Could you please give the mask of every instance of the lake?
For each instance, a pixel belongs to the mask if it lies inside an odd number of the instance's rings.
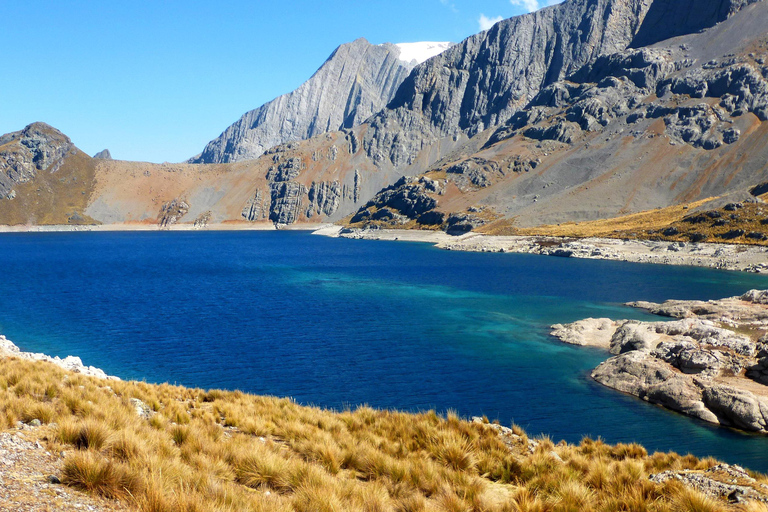
[[[607,357],[600,350],[563,345],[548,336],[548,325],[590,317],[653,318],[621,304],[630,300],[711,299],[740,294],[751,288],[768,288],[768,277],[698,268],[520,255],[441,251],[427,244],[325,238],[295,231],[209,232],[59,233],[4,234],[0,236],[0,331],[24,350],[63,356],[71,354],[120,378],[175,383],[193,387],[237,389],[253,393],[292,397],[299,403],[338,409],[360,405],[405,410],[453,410],[466,417],[485,415],[506,425],[516,422],[529,432],[578,443],[583,436],[600,437],[608,442],[640,442],[649,449],[708,455],[768,472],[768,438],[711,426],[599,386],[588,378],[589,371]]]

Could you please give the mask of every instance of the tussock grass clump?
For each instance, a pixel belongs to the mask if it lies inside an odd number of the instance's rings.
[[[128,467],[118,462],[107,459],[100,455],[91,451],[86,451],[73,454],[67,458],[64,464],[62,481],[66,484],[110,498],[126,498],[137,494],[143,489],[143,483],[141,477]]]
[[[724,504],[702,494],[688,489],[681,489],[673,499],[673,503],[676,510],[687,512],[725,512],[727,509]]]
[[[279,454],[266,449],[262,449],[238,458],[233,463],[237,482],[252,488],[259,488],[264,487],[279,492],[288,492],[294,489],[293,485],[296,483],[297,475],[301,469],[300,462],[287,460]]]
[[[84,421],[67,421],[60,426],[59,433],[62,442],[73,445],[79,449],[92,449],[99,450],[105,446],[111,434],[111,430],[104,423],[93,420],[88,420]]]
[[[239,392],[209,391],[134,382],[105,381],[67,373],[49,364],[0,359],[0,427],[11,427],[20,421],[41,420],[50,452],[65,452],[62,480],[69,486],[109,498],[127,500],[142,512],[277,511],[451,512],[590,511],[635,510],[653,512],[721,510],[725,503],[708,499],[674,481],[654,485],[647,475],[670,469],[707,469],[717,461],[668,453],[649,454],[637,444],[608,445],[600,440],[585,439],[578,445],[556,444],[546,437],[537,439],[537,448],[530,452],[527,434],[513,425],[518,440],[508,446],[489,423],[464,421],[453,412],[441,417],[433,411],[413,415],[364,407],[338,412],[300,406],[288,399],[254,396]],[[140,400],[152,414],[139,415],[132,399]]]

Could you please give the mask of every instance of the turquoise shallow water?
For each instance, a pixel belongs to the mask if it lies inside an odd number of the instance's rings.
[[[63,356],[71,354],[120,377],[201,387],[220,387],[295,398],[298,402],[340,409],[365,403],[379,408],[455,410],[465,416],[484,415],[508,425],[514,421],[532,432],[578,443],[585,434],[612,442],[638,441],[650,449],[709,455],[768,472],[768,438],[713,427],[606,389],[587,379],[588,372],[606,357],[601,351],[563,345],[548,337],[548,325],[587,317],[650,318],[643,313],[620,305],[626,301],[725,297],[768,285],[766,277],[702,269],[516,255],[448,252],[424,244],[333,239],[296,232],[160,232],[156,233],[71,233],[5,234],[0,237],[0,331],[24,349]]]

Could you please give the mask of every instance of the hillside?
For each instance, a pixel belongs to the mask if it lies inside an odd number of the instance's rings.
[[[43,123],[33,123],[20,131],[0,136],[0,224],[91,224],[95,222],[84,213],[94,184],[95,166],[93,160],[73,144],[69,138],[54,128]]]
[[[0,476],[13,492],[0,495],[0,507],[11,510],[77,510],[91,503],[77,493],[77,489],[106,500],[95,505],[106,510],[139,510],[145,512],[235,510],[242,511],[411,510],[415,511],[622,510],[676,511],[766,510],[759,502],[766,477],[714,461],[669,453],[648,454],[639,444],[612,446],[586,438],[577,446],[553,442],[547,438],[530,439],[519,427],[508,428],[479,418],[469,423],[449,413],[446,418],[431,412],[409,414],[361,407],[353,411],[336,412],[301,406],[290,400],[222,391],[100,379],[67,372],[49,363],[24,361],[15,357],[0,359],[0,393],[3,459]],[[36,468],[24,467],[24,460],[39,461]]]

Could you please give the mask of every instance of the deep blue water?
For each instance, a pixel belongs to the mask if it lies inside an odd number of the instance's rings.
[[[587,378],[588,372],[607,356],[601,351],[563,345],[548,337],[548,325],[587,317],[650,318],[643,313],[620,305],[626,301],[677,298],[721,298],[768,285],[766,277],[705,269],[519,255],[448,252],[426,244],[332,239],[299,232],[154,232],[150,233],[62,233],[4,234],[0,238],[0,332],[24,349],[62,356],[76,354],[86,363],[121,377],[207,388],[216,387],[295,398],[298,402],[339,409],[364,403],[378,408],[455,410],[463,416],[484,415],[508,425],[514,421],[533,433],[578,442],[585,434],[612,442],[639,442],[651,449],[713,456],[768,472],[768,439],[708,425],[598,386]]]

